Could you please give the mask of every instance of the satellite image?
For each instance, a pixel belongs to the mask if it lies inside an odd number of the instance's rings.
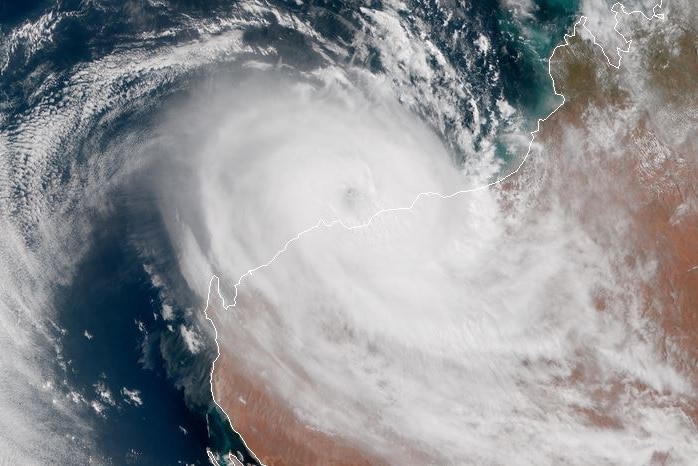
[[[424,466],[698,465],[698,1],[692,0],[281,0],[0,0],[0,465]]]

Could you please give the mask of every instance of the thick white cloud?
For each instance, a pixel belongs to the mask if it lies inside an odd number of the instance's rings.
[[[625,396],[621,402],[627,429],[607,434],[584,426],[565,406],[592,404],[586,390],[553,385],[581,360],[594,362],[601,386],[613,374],[626,373],[659,390],[686,391],[682,378],[658,361],[651,347],[637,338],[636,302],[621,310],[633,318],[621,324],[593,310],[589,292],[601,285],[625,292],[615,280],[607,248],[596,243],[553,201],[544,212],[531,210],[528,198],[504,208],[497,191],[482,191],[444,200],[425,197],[412,211],[383,215],[366,228],[321,227],[296,242],[271,265],[245,278],[240,287],[241,307],[223,315],[223,345],[245,358],[309,424],[398,456],[390,437],[453,461],[485,462],[513,451],[506,464],[529,463],[594,447],[579,462],[598,462],[611,456],[637,465],[656,449],[670,449],[688,459],[695,449],[687,422],[678,410],[656,408],[652,401]],[[381,208],[410,205],[417,191],[448,192],[484,182],[479,176],[498,169],[486,161],[466,176],[453,165],[439,138],[405,108],[424,109],[433,125],[443,131],[451,120],[461,121],[459,99],[469,101],[466,77],[458,76],[422,30],[409,32],[400,21],[399,5],[389,12],[364,11],[365,43],[377,48],[389,78],[382,81],[355,71],[366,83],[368,97],[356,91],[339,67],[328,67],[302,79],[336,81],[324,90],[230,84],[237,91],[221,92],[220,118],[212,120],[197,112],[177,115],[173,128],[190,126],[202,134],[175,170],[168,154],[156,153],[163,172],[151,173],[162,193],[162,212],[178,252],[177,261],[191,286],[203,294],[211,273],[218,272],[229,287],[248,269],[268,262],[286,242],[321,219],[359,225]],[[120,115],[178,77],[214,62],[235,61],[238,53],[272,53],[245,45],[240,31],[265,17],[269,10],[248,4],[249,19],[224,19],[198,25],[203,40],[152,52],[122,50],[75,68],[57,95],[18,118],[12,130],[0,130],[0,201],[3,241],[0,245],[0,343],[5,350],[0,361],[2,430],[0,449],[18,459],[36,456],[39,444],[52,459],[77,450],[46,417],[75,420],[76,431],[88,431],[71,416],[70,404],[85,404],[78,393],[68,397],[52,383],[53,342],[45,335],[53,283],[64,281],[85,249],[83,224],[66,205],[101,203],[112,188],[149,165],[162,140],[176,145],[183,140],[180,133],[136,134],[95,155],[84,166],[63,155],[89,135],[98,115]],[[598,2],[583,2],[591,29],[612,48],[618,41]],[[31,53],[47,43],[55,21],[44,19],[11,35],[12,42],[36,36]],[[312,34],[312,28],[291,15],[276,15],[280,24]],[[453,138],[463,148],[472,147],[472,137],[461,124]],[[36,248],[29,248],[27,237],[36,226]],[[60,178],[65,170],[75,175],[64,187]],[[331,49],[347,61],[346,51],[335,45]],[[66,227],[53,236],[55,222]],[[357,47],[357,59],[370,49]],[[401,106],[385,95],[398,95]],[[186,326],[181,335],[193,336]]]
[[[366,227],[354,228],[379,208],[409,205],[418,191],[452,192],[473,182],[447,160],[438,140],[408,119],[381,119],[386,104],[370,104],[372,118],[346,112],[346,104],[310,94],[307,101],[259,107],[221,123],[215,141],[203,152],[201,205],[209,246],[206,253],[228,288],[223,293],[229,304],[235,293],[229,288],[248,268],[268,264],[242,277],[235,308],[214,311],[220,345],[227,358],[241,355],[236,362],[259,376],[306,424],[383,454],[393,462],[410,461],[410,450],[427,453],[439,464],[648,463],[656,452],[671,452],[671,459],[688,464],[698,453],[694,426],[673,400],[695,396],[693,386],[659,356],[647,335],[648,322],[642,316],[639,286],[653,274],[651,263],[639,268],[623,267],[622,217],[605,226],[595,222],[592,228],[607,228],[604,236],[589,236],[580,216],[567,210],[557,199],[603,190],[603,186],[574,185],[575,180],[558,180],[547,190],[534,189],[515,198],[497,189],[467,193],[448,199],[424,197],[409,211],[383,213]],[[605,409],[598,395],[619,380],[632,381],[613,403],[611,416],[620,427],[602,428],[592,423],[585,412]],[[560,142],[571,164],[586,156],[573,129]],[[345,225],[320,226],[288,244],[287,240],[321,220],[341,219]],[[612,144],[623,131],[622,120],[609,129],[600,144]],[[601,289],[613,296],[602,313],[593,301]],[[587,373],[583,383],[567,383],[581,367]],[[626,215],[609,201],[604,216]],[[542,157],[537,162],[544,173],[554,161]],[[644,393],[632,390],[633,382],[650,388]],[[540,174],[535,169],[527,173],[533,183]],[[288,127],[283,121],[304,122]]]

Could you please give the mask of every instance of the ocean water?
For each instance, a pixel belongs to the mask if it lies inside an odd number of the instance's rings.
[[[214,80],[248,79],[268,67],[289,80],[314,84],[318,70],[354,66],[395,84],[397,99],[434,129],[458,164],[467,164],[491,146],[505,163],[521,157],[521,145],[511,144],[511,134],[525,135],[535,121],[556,107],[546,61],[578,15],[577,1],[539,0],[531,12],[520,12],[506,2],[492,0],[447,4],[431,1],[409,1],[397,16],[412,39],[422,34],[438,49],[453,75],[447,79],[437,60],[425,54],[426,70],[418,66],[402,74],[405,64],[390,61],[400,52],[376,37],[396,31],[366,19],[359,8],[380,12],[389,7],[380,2],[239,2],[193,0],[116,2],[68,1],[0,2],[0,112],[3,152],[2,211],[5,233],[16,239],[17,255],[42,265],[49,307],[27,309],[54,342],[46,350],[55,363],[50,378],[53,396],[81,429],[68,446],[98,464],[208,464],[207,448],[220,457],[232,450],[251,462],[241,442],[212,401],[207,377],[215,354],[212,332],[201,318],[203,289],[194,289],[181,272],[176,245],[171,244],[160,208],[168,202],[152,182],[170,154],[186,158],[189,145],[198,141],[200,128],[193,123],[177,134],[164,131],[160,125]],[[497,102],[504,102],[517,113],[512,119],[502,115]],[[411,53],[421,57],[421,47]]]
[[[159,325],[156,319],[158,298],[142,265],[124,243],[120,227],[106,224],[107,229],[94,240],[98,246],[79,264],[80,271],[69,288],[57,293],[62,312],[57,323],[65,333],[61,338],[61,353],[66,363],[66,388],[82,396],[91,398],[94,404],[96,441],[104,448],[102,454],[120,464],[203,464],[207,462],[205,451],[208,441],[205,417],[186,406],[184,394],[170,383],[162,357],[157,350]],[[126,390],[137,390],[139,402],[135,402],[125,396]]]
[[[61,310],[56,321],[60,360],[65,377],[63,383],[70,396],[85,399],[85,414],[93,418],[93,436],[98,448],[96,454],[114,464],[209,464],[207,449],[226,451],[245,451],[240,439],[231,429],[224,415],[213,404],[208,391],[208,371],[215,355],[215,348],[208,342],[198,355],[192,355],[176,330],[182,322],[175,320],[166,323],[160,314],[163,304],[160,293],[144,267],[147,260],[137,246],[138,231],[131,215],[130,220],[117,210],[112,217],[99,221],[89,243],[94,245],[78,265],[78,271],[71,284],[56,291],[56,305]],[[165,257],[173,252],[163,245],[158,253]],[[151,224],[149,234],[154,234]]]

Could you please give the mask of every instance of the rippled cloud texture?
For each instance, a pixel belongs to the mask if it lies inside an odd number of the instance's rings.
[[[242,2],[204,18],[154,3],[114,14],[148,19],[166,10],[168,27],[137,30],[132,39],[141,45],[99,52],[56,73],[42,69],[22,78],[28,106],[11,101],[0,116],[0,342],[1,346],[0,460],[77,461],[99,458],[89,394],[82,394],[67,383],[68,364],[62,358],[57,289],[70,285],[100,220],[118,211],[117,222],[149,219],[137,247],[144,257],[167,243],[175,254],[142,266],[165,302],[159,314],[193,357],[204,357],[213,329],[202,313],[179,303],[204,303],[212,274],[220,276],[220,293],[230,307],[225,310],[215,291],[207,312],[216,324],[221,359],[237,370],[234,378],[219,374],[219,390],[235,389],[239,375],[310,429],[394,464],[645,464],[666,458],[688,465],[698,456],[695,421],[686,407],[695,402],[694,360],[673,358],[691,352],[667,338],[652,301],[664,257],[637,241],[638,179],[664,193],[676,180],[659,176],[666,161],[690,168],[695,161],[696,91],[682,89],[671,105],[654,73],[675,66],[672,57],[684,57],[683,34],[695,26],[695,7],[679,0],[667,6],[668,21],[650,24],[640,15],[624,18],[619,28],[637,41],[621,72],[610,71],[587,35],[562,68],[586,72],[583,83],[569,81],[574,100],[533,145],[533,156],[516,178],[496,187],[443,199],[425,196],[408,211],[384,213],[357,229],[381,209],[409,206],[420,191],[447,193],[484,185],[519,161],[530,131],[523,103],[507,100],[503,63],[512,56],[495,33],[468,34],[485,15],[455,17],[439,6],[431,23],[399,2],[386,1],[380,8],[365,6],[335,22],[337,38],[321,27],[327,11],[281,10],[272,5]],[[13,63],[30,64],[75,15],[57,10],[3,33],[1,78],[14,83]],[[606,51],[622,47],[607,2],[582,1],[581,8]],[[104,398],[139,408],[149,403],[136,386],[108,387],[95,385]],[[521,25],[533,18],[535,1],[500,2]],[[697,203],[689,198],[667,216],[673,225],[694,214]],[[178,388],[208,390],[207,382],[189,374],[173,382]],[[632,5],[651,16],[653,1]],[[319,222],[343,222],[308,230]],[[678,75],[681,86],[695,77]]]

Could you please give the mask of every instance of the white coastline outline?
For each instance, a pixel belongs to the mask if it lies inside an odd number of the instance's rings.
[[[558,49],[570,46],[569,40],[577,36],[577,28],[581,27],[588,32],[593,40],[593,45],[599,47],[610,66],[619,69],[622,61],[622,53],[629,53],[632,40],[627,39],[618,29],[619,21],[618,16],[621,12],[627,16],[640,13],[648,22],[654,19],[665,19],[665,13],[656,13],[656,10],[663,7],[663,0],[659,0],[652,8],[652,16],[648,16],[641,10],[626,11],[626,7],[621,2],[617,2],[612,5],[610,11],[614,13],[614,30],[624,41],[626,48],[616,47],[618,62],[614,64],[602,45],[597,41],[596,36],[586,25],[588,18],[583,15],[574,23],[571,34],[563,34],[564,42],[556,46],[548,59],[548,73],[552,82],[554,96],[562,97],[562,102],[545,117],[538,119],[536,129],[530,132],[531,138],[526,153],[515,170],[493,181],[478,187],[461,190],[448,194],[433,192],[419,192],[408,206],[383,209],[372,214],[364,223],[352,226],[346,225],[340,218],[328,222],[322,218],[315,224],[298,233],[286,242],[283,247],[276,252],[271,259],[264,263],[248,270],[240,276],[234,286],[234,294],[232,303],[226,305],[224,297],[220,289],[220,279],[217,275],[213,274],[209,281],[204,317],[213,325],[217,355],[211,365],[209,376],[209,382],[212,400],[221,412],[224,413],[232,430],[240,437],[246,450],[260,465],[265,466],[262,462],[249,447],[242,436],[237,432],[229,415],[215,399],[213,384],[213,374],[215,370],[215,364],[220,357],[220,347],[218,341],[218,333],[214,322],[208,315],[211,292],[214,280],[216,281],[216,290],[224,311],[236,306],[238,290],[244,279],[259,270],[268,267],[294,243],[303,236],[321,227],[330,228],[337,225],[349,231],[369,227],[375,218],[387,213],[411,210],[420,199],[427,197],[438,197],[442,199],[449,199],[459,195],[484,190],[501,183],[516,174],[523,166],[531,153],[536,134],[540,132],[541,124],[553,116],[566,102],[565,96],[557,91],[554,77],[551,70],[553,58]],[[208,447],[207,454],[211,463],[217,466],[221,466]],[[230,451],[227,459],[234,464],[243,465]]]

